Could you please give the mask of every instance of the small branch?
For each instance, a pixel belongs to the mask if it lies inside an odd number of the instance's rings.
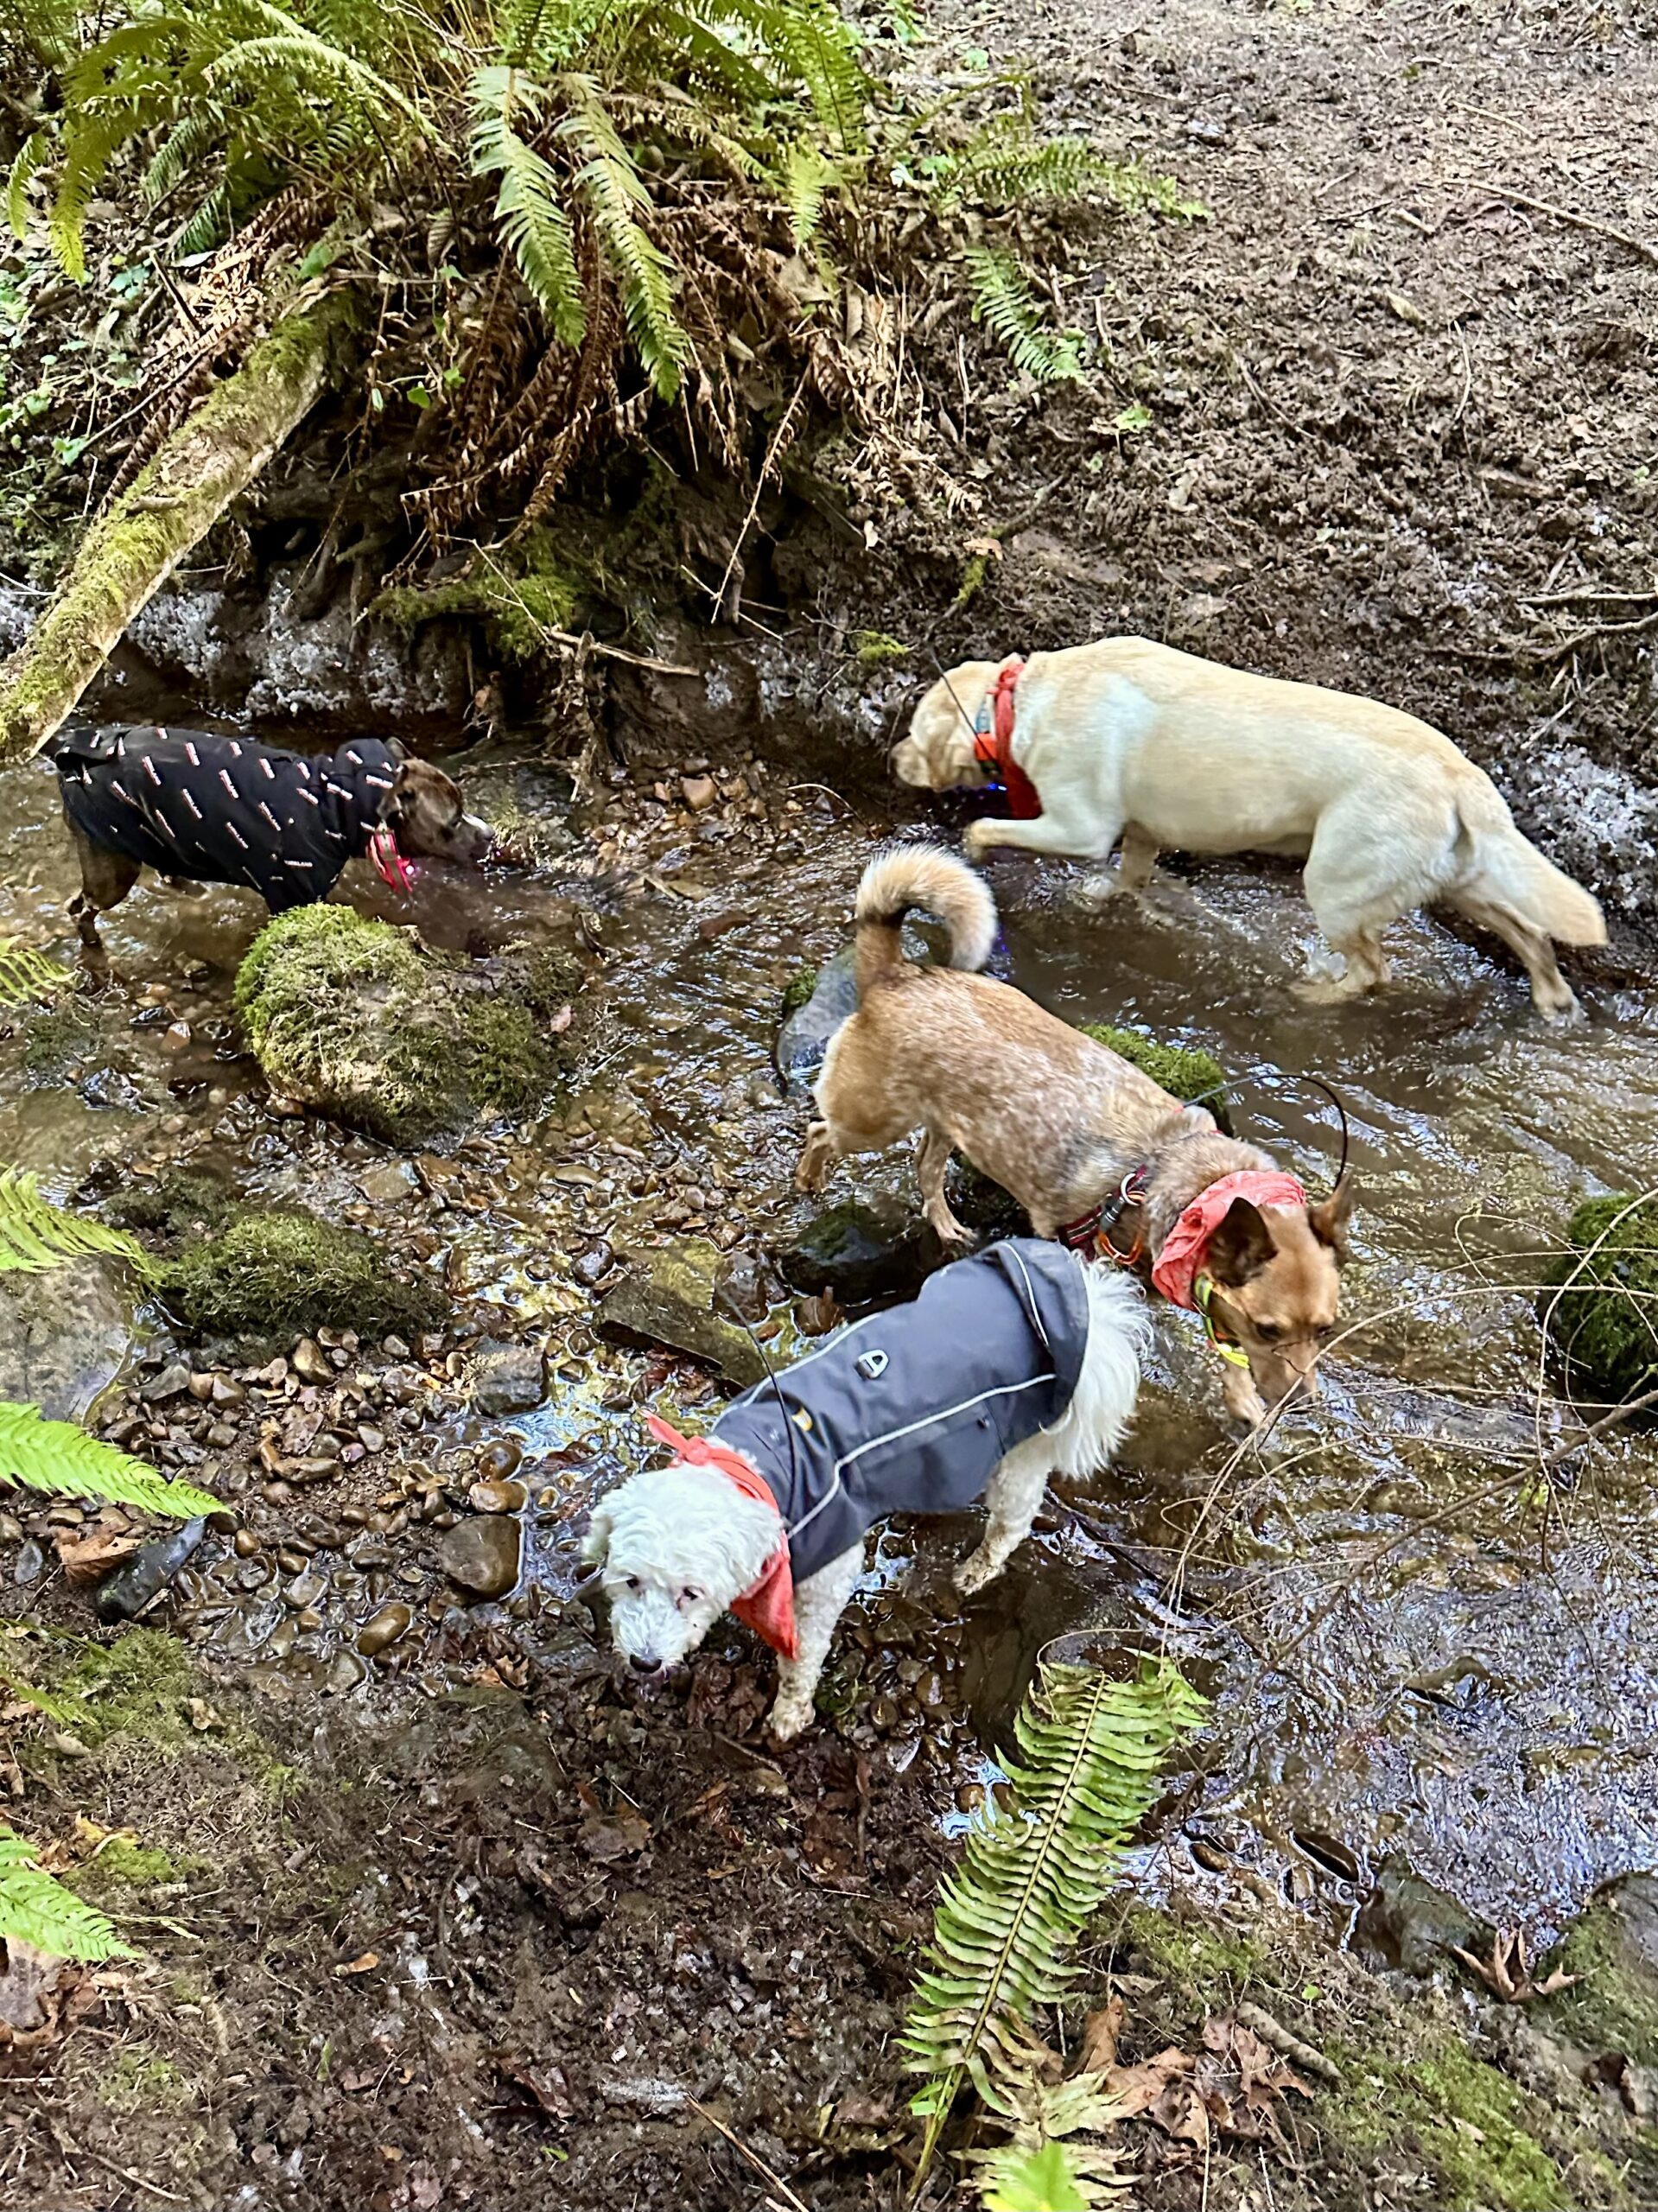
[[[778,2193],[791,2212],[809,2212],[799,2197],[778,2175],[712,2112],[695,2098],[688,2096],[686,2101],[697,2114],[717,2131]]]
[[[1545,1457],[1542,1465],[1545,1470],[1552,1469],[1576,1454],[1603,1433],[1620,1425],[1635,1414],[1658,1404],[1658,1388],[1611,1409],[1571,1441],[1559,1445]]]
[[[773,469],[783,450],[792,442],[797,411],[804,397],[810,372],[810,365],[804,370],[769,445],[749,506],[734,544],[718,591],[713,595],[715,616],[724,609],[744,542],[757,517],[759,505]]]
[[[1306,2070],[1331,2083],[1339,2084],[1344,2078],[1338,2067],[1318,2050],[1292,2032],[1257,2004],[1244,2001],[1235,2007],[1237,2020],[1255,2032],[1265,2044]]]
[[[1472,179],[1459,181],[1469,188],[1483,191],[1576,228],[1617,242],[1651,265],[1658,268],[1658,247],[1608,223],[1507,187]]]

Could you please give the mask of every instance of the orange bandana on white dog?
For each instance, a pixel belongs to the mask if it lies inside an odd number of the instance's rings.
[[[786,1529],[755,1583],[732,1603],[728,1610],[781,1656],[793,1661],[798,1655],[791,1557]],[[653,1414],[645,1421],[650,1433],[688,1465],[712,1466],[726,1477],[741,1494],[769,1505],[782,1519],[773,1492],[758,1471],[744,1457],[709,1438],[688,1438]]]
[[[1245,1198],[1258,1207],[1305,1208],[1308,1202],[1304,1186],[1293,1175],[1275,1171],[1243,1171],[1223,1177],[1204,1189],[1183,1211],[1162,1246],[1151,1272],[1153,1287],[1173,1305],[1195,1311],[1194,1281],[1204,1271],[1209,1243],[1236,1199]]]

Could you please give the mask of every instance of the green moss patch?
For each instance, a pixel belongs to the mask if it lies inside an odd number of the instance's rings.
[[[530,532],[509,563],[498,554],[479,554],[464,575],[429,587],[393,587],[378,594],[369,611],[409,632],[440,617],[481,621],[499,652],[509,660],[528,663],[548,651],[550,632],[569,632],[589,581],[584,569],[558,549],[546,531]]]
[[[213,1233],[187,1243],[162,1268],[157,1287],[163,1303],[181,1329],[197,1337],[254,1335],[287,1340],[322,1329],[353,1329],[365,1336],[412,1333],[435,1325],[445,1309],[445,1299],[429,1282],[406,1281],[391,1271],[379,1247],[365,1235],[321,1222],[308,1214],[254,1208],[244,1211]]]
[[[816,965],[801,967],[790,979],[784,989],[781,1003],[781,1018],[785,1020],[809,1002],[816,988],[820,971]]]
[[[887,633],[873,630],[861,630],[854,633],[853,643],[854,657],[861,666],[872,669],[907,658],[910,649],[905,642]]]
[[[1081,1024],[1082,1033],[1137,1066],[1162,1089],[1180,1101],[1203,1103],[1223,1128],[1229,1126],[1224,1071],[1217,1059],[1204,1049],[1168,1046],[1139,1032],[1099,1024]]]
[[[238,971],[234,998],[249,1043],[272,1088],[397,1145],[422,1143],[487,1115],[520,1116],[533,1111],[575,1051],[581,1033],[574,1023],[555,1036],[550,1016],[580,988],[575,963],[544,953],[480,966],[431,954],[410,932],[340,907],[316,905],[274,919],[256,938]]]
[[[1554,1290],[1570,1281],[1572,1287],[1541,1301],[1553,1343],[1572,1370],[1605,1402],[1620,1402],[1651,1388],[1658,1376],[1658,1203],[1635,1204],[1628,1194],[1590,1199],[1577,1208],[1566,1229],[1570,1250],[1552,1262],[1546,1280]]]
[[[1535,2013],[1594,2056],[1617,2052],[1641,2067],[1658,2068],[1658,1874],[1645,1872],[1628,1876],[1598,1895],[1546,1963],[1580,1977],[1575,1986],[1538,2004]]]
[[[1105,1924],[1116,1948],[1159,1985],[1158,1994],[1130,2001],[1130,2022],[1149,2052],[1172,2038],[1192,2049],[1203,2020],[1249,2000],[1322,2053],[1340,2075],[1334,2082],[1305,2073],[1312,2095],[1293,2100],[1299,2170],[1318,2183],[1312,2202],[1323,2206],[1417,2202],[1442,2212],[1588,2212],[1588,2208],[1629,2208],[1645,2200],[1623,2179],[1624,2138],[1590,2088],[1545,2100],[1480,2051],[1498,2051],[1458,1999],[1435,1985],[1375,1977],[1349,1954],[1330,1951],[1293,1916],[1267,1914],[1243,1933],[1206,1915],[1132,1904]],[[1396,2189],[1375,2193],[1377,2177],[1387,2175]],[[1287,2189],[1286,2202],[1307,2202]]]

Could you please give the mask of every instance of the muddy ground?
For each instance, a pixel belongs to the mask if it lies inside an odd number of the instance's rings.
[[[944,1],[924,75],[1030,57],[1045,111],[1171,170],[1207,204],[1208,219],[1079,236],[1066,312],[1108,350],[1089,395],[1012,393],[972,345],[919,338],[892,399],[905,437],[965,495],[954,513],[890,508],[864,556],[825,551],[804,510],[753,563],[761,606],[734,646],[739,681],[617,688],[626,765],[521,893],[441,880],[418,917],[440,941],[486,950],[521,927],[581,949],[609,1024],[586,1079],[533,1129],[487,1134],[406,1164],[315,1122],[271,1116],[228,1019],[229,978],[255,923],[245,901],[156,902],[111,926],[118,982],[79,1058],[27,1067],[22,1037],[3,1063],[8,1155],[98,1200],[180,1160],[358,1222],[455,1300],[430,1341],[319,1348],[341,1384],[307,1381],[294,1344],[187,1346],[149,1318],[105,1425],[212,1484],[246,1532],[211,1535],[139,1631],[99,1630],[54,1550],[73,1510],[22,1505],[0,1533],[8,1675],[57,1697],[55,1716],[22,1700],[5,1709],[12,1815],[118,1918],[137,1961],[39,1994],[39,2041],[5,2056],[0,2202],[402,2211],[454,2203],[833,2212],[901,2201],[913,2128],[893,2042],[960,1810],[986,1782],[1056,1591],[1143,1635],[1165,1602],[1149,1529],[1168,1543],[1225,1453],[1208,1387],[1193,1361],[1159,1378],[1182,1412],[1151,1425],[1096,1542],[1099,1502],[1060,1500],[1007,1589],[968,1623],[950,1612],[943,1569],[960,1531],[895,1532],[850,1623],[836,1712],[782,1758],[760,1735],[768,1676],[734,1630],[684,1682],[651,1696],[619,1680],[573,1582],[573,1542],[591,1494],[641,1449],[639,1410],[663,1399],[694,1414],[721,1388],[706,1368],[607,1342],[590,1309],[630,1236],[702,1236],[753,1270],[755,1315],[803,1316],[764,1274],[790,1216],[795,1122],[764,1064],[776,1005],[792,971],[833,950],[867,838],[892,825],[873,749],[931,672],[958,652],[1066,644],[1115,627],[1279,673],[1373,690],[1436,721],[1490,768],[1544,844],[1636,929],[1651,916],[1654,401],[1653,53],[1638,12],[1588,7],[1139,9]],[[1496,1618],[1559,1578],[1558,1678],[1599,1684],[1606,1728],[1561,1727],[1534,1682],[1502,1700],[1464,1649],[1436,1676],[1431,1608],[1375,1662],[1412,1688],[1438,1738],[1392,1748],[1403,1688],[1350,1716],[1332,1694],[1361,1647],[1311,1646],[1316,1681],[1283,1694],[1217,1632],[1222,1717],[1178,1774],[1089,1958],[1065,2046],[1114,1991],[1128,2007],[1124,2056],[1194,2051],[1242,1998],[1316,2051],[1304,2082],[1252,2103],[1229,2076],[1213,2130],[1140,2120],[1125,2133],[1144,2202],[1186,2208],[1651,2202],[1649,2029],[1502,2005],[1449,1966],[1439,1938],[1490,1940],[1474,1914],[1382,1878],[1390,1821],[1496,1912],[1516,1889],[1547,1936],[1584,1904],[1590,1885],[1650,1859],[1644,1680],[1586,1636],[1618,1516],[1597,1505],[1579,1548],[1535,1571],[1534,1544],[1465,1563],[1421,1547],[1434,1600],[1472,1592],[1516,1667],[1533,1615]],[[1404,1101],[1490,1122],[1469,1070],[1495,1059],[1550,1086],[1532,1151],[1513,1147],[1523,1203],[1563,1171],[1615,1179],[1624,1160],[1610,1115],[1574,1145],[1571,1069],[1512,1056],[1520,994],[1498,966],[1456,940],[1418,938],[1402,983],[1408,1040],[1383,1026],[1325,1046],[1286,1022],[1268,973],[1259,1060],[1363,1081],[1379,1035],[1401,1063],[1368,1125],[1366,1172],[1385,1176]],[[441,1565],[516,1436],[525,1569],[502,1601],[467,1602]],[[1421,1268],[1434,1148],[1425,1139],[1387,1192],[1368,1258]],[[547,1338],[549,1406],[482,1414],[477,1362],[490,1342]],[[39,791],[13,847],[4,919],[55,911],[65,889]],[[1459,1339],[1458,1357],[1519,1390],[1524,1314]],[[1369,1535],[1337,1464],[1317,1501],[1335,1575]],[[778,733],[855,734],[867,753],[753,770]],[[213,1399],[148,1389],[180,1362],[245,1394],[211,1442]],[[1177,963],[1109,1011],[1202,1027],[1176,1001]],[[272,1431],[288,1459],[340,1439],[338,1469],[294,1485],[258,1458]],[[1596,1014],[1623,1047],[1651,1033],[1649,1007],[1605,983]],[[1238,1783],[1239,1706],[1269,1684],[1260,1766]],[[98,1370],[124,1345],[116,1300],[88,1294]],[[1349,1440],[1398,1412],[1393,1383],[1343,1405]],[[367,1619],[406,1605],[411,1626],[377,1656],[355,1640]],[[1401,1931],[1437,1930],[1413,1961],[1439,1978],[1383,1978]],[[1632,1057],[1606,1083],[1645,1131],[1648,1094]],[[1375,1355],[1452,1390],[1419,1337]],[[1305,1109],[1268,1103],[1299,1165],[1315,1157]],[[1238,1038],[1258,979],[1241,955],[1226,1018]],[[994,539],[981,588],[952,612],[973,540]],[[858,666],[861,629],[907,648],[884,671]],[[1258,912],[1224,870],[1198,889],[1227,912]],[[1200,924],[1217,1006],[1232,942]],[[1644,1633],[1641,1605],[1608,1609],[1628,1650]],[[1228,1541],[1303,1541],[1293,1516]],[[1389,1459],[1390,1482],[1425,1493],[1439,1475]],[[1642,1488],[1648,1446],[1617,1467],[1624,1498]],[[1628,232],[1638,249],[1511,195]],[[713,801],[692,807],[683,785],[715,773]]]

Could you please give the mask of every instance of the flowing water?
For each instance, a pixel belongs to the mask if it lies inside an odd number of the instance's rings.
[[[1338,1139],[1316,1074],[1346,1101],[1360,1198],[1344,1313],[1356,1325],[1330,1359],[1323,1400],[1242,1455],[1221,1416],[1215,1366],[1186,1319],[1164,1314],[1136,1435],[1112,1475],[1057,1504],[1050,1526],[947,1641],[983,1741],[993,1745],[1039,1643],[1068,1631],[1177,1650],[1217,1699],[1199,1774],[1185,1786],[1169,1872],[1197,1885],[1238,1865],[1344,1923],[1368,1867],[1392,1851],[1495,1920],[1558,1926],[1598,1880],[1650,1859],[1658,1843],[1658,1734],[1650,1718],[1658,1656],[1658,1517],[1650,1438],[1620,1434],[1544,1491],[1536,1473],[1565,1417],[1542,1362],[1533,1282],[1579,1195],[1658,1182],[1658,998],[1639,988],[1598,987],[1576,1027],[1547,1028],[1495,950],[1420,921],[1398,930],[1394,988],[1356,1007],[1310,1009],[1288,988],[1312,935],[1293,874],[1265,863],[1217,863],[1160,880],[1145,906],[1083,911],[1073,870],[1010,859],[994,871],[1013,979],[1067,1019],[1124,1022],[1213,1050],[1230,1073],[1236,1125],[1319,1188],[1334,1174]],[[836,947],[879,810],[751,771],[750,798],[696,824],[623,788],[577,834],[564,831],[557,779],[521,770],[513,795],[569,845],[534,871],[486,883],[429,868],[402,911],[377,887],[351,886],[359,903],[418,921],[435,942],[471,950],[581,929],[600,958],[607,1012],[580,1098],[529,1130],[464,1148],[493,1179],[479,1205],[447,1217],[447,1276],[489,1310],[542,1315],[562,1369],[551,1405],[510,1423],[532,1452],[564,1454],[566,1495],[531,1546],[525,1585],[562,1602],[570,1591],[570,1512],[640,1448],[638,1389],[617,1396],[563,1258],[601,1233],[621,1249],[677,1216],[740,1252],[801,1217],[789,1182],[804,1117],[779,1097],[770,1060],[782,982]],[[84,1055],[30,1071],[22,1025],[0,1046],[0,1159],[38,1170],[54,1193],[190,1153],[230,1168],[242,1188],[353,1215],[357,1180],[384,1150],[314,1124],[271,1122],[233,1031],[230,982],[262,913],[245,893],[183,897],[146,885],[104,927],[117,975]],[[49,773],[10,777],[0,797],[0,931],[69,952],[60,912],[74,881]],[[903,1162],[858,1163],[835,1187],[910,1188]],[[919,1535],[922,1643],[937,1563],[955,1530]],[[444,1441],[473,1449],[501,1427],[469,1415]],[[903,1537],[884,1547],[875,1582],[892,1582],[912,1555]],[[516,1613],[533,1651],[535,1607]]]

